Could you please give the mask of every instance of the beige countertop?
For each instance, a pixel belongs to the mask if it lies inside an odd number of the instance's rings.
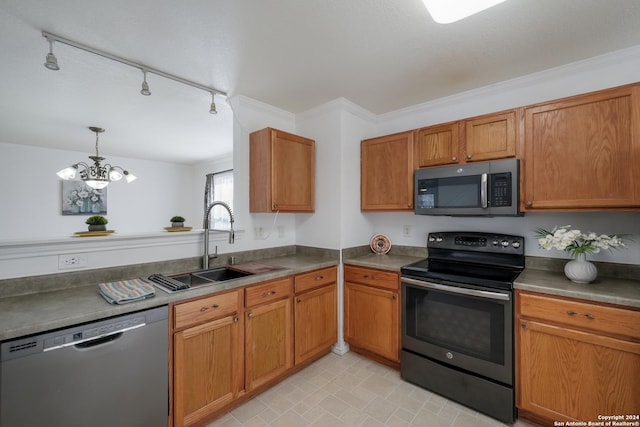
[[[260,260],[261,263],[282,267],[282,270],[249,276],[227,282],[199,286],[190,290],[169,294],[157,288],[155,297],[141,301],[118,305],[109,304],[98,292],[98,282],[64,289],[0,298],[0,341],[65,327],[155,307],[220,291],[245,286],[272,279],[338,265],[338,260],[315,256],[293,255]]]

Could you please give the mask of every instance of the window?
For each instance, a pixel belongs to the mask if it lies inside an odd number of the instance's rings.
[[[233,170],[228,170],[222,172],[207,174],[206,178],[205,197],[205,213],[208,206],[214,201],[221,201],[227,203],[233,211]],[[216,206],[211,210],[210,221],[210,228],[221,229],[230,229],[230,220],[228,212],[222,206]]]

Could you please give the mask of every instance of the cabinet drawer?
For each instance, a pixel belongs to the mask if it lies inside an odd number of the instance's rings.
[[[345,282],[353,282],[393,290],[399,290],[399,276],[397,273],[375,269],[363,268],[351,266],[345,266],[344,273]]]
[[[174,328],[179,329],[228,315],[238,311],[240,304],[240,290],[226,293],[214,295],[185,303],[176,304],[174,307]]]
[[[245,290],[245,307],[249,308],[260,304],[284,298],[290,296],[292,288],[291,282],[293,281],[288,277],[284,279],[279,279],[262,284],[248,287]]]
[[[295,294],[302,292],[328,284],[337,282],[337,267],[331,267],[329,268],[323,269],[301,274],[295,276]]]
[[[640,339],[640,311],[601,305],[575,300],[563,299],[537,294],[519,293],[519,309],[522,317],[533,318],[555,322],[567,325],[636,339]]]

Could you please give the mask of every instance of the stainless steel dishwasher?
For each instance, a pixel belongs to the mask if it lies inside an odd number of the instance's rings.
[[[3,342],[1,346],[0,373],[0,427],[27,427],[38,426],[61,427],[151,427],[168,426],[168,308],[164,306],[39,335]]]

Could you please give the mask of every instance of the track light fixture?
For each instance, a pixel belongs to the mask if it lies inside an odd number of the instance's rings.
[[[47,69],[54,70],[59,70],[59,66],[58,65],[56,56],[53,53],[52,48],[53,44],[53,40],[49,37],[45,36],[49,44],[50,49],[49,52],[46,57],[46,61],[44,65]]]
[[[211,92],[212,99],[209,112],[211,114],[217,114],[217,110],[216,108],[215,101],[214,96],[215,98],[215,93],[213,92]]]
[[[151,94],[146,78],[146,73],[151,73],[210,93],[212,96],[212,100],[209,112],[212,114],[217,114],[216,107],[213,98],[215,94],[221,95],[227,97],[226,93],[211,87],[208,87],[194,82],[162,71],[109,53],[88,46],[44,31],[42,31],[42,35],[50,43],[50,51],[46,58],[45,67],[52,70],[59,70],[57,59],[52,51],[52,46],[54,41],[59,42],[96,55],[142,70],[143,74],[143,80],[141,94],[147,96]]]
[[[88,156],[93,162],[93,166],[83,162],[79,162],[61,170],[56,174],[62,179],[67,180],[71,180],[75,178],[78,172],[78,168],[82,166],[82,170],[79,171],[80,177],[89,187],[96,189],[101,189],[106,187],[110,182],[119,180],[124,177],[128,183],[133,181],[138,177],[118,166],[112,166],[109,164],[102,165],[101,162],[106,158],[99,156],[98,150],[99,134],[106,130],[96,127],[89,127],[90,130],[96,134],[96,140],[95,144],[96,156]]]
[[[143,95],[147,96],[151,95],[148,84],[146,80],[146,73],[147,73],[145,69],[142,69],[143,75],[143,79],[142,88],[140,92]]]

